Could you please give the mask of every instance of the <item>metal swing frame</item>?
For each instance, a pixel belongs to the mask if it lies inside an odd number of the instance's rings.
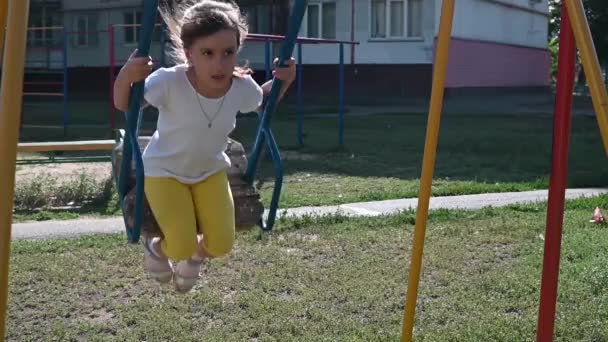
[[[138,140],[138,130],[141,117],[140,109],[144,91],[144,80],[133,85],[131,91],[128,111],[126,114],[126,128],[120,172],[117,182],[120,203],[126,230],[128,241],[132,243],[139,242],[141,235],[141,226],[143,219],[144,193],[144,169],[141,151]],[[283,181],[283,165],[279,148],[270,126],[271,119],[279,98],[282,85],[282,81],[275,78],[272,83],[270,94],[265,101],[259,122],[257,134],[244,177],[245,181],[252,186],[254,182],[263,146],[266,145],[269,150],[275,171],[274,190],[266,221],[262,218],[259,223],[260,228],[265,231],[271,231],[275,223]],[[277,66],[285,66],[293,52],[296,40],[306,8],[307,0],[296,0],[289,21],[288,31],[282,47]],[[143,17],[138,44],[137,57],[148,56],[158,8],[158,0],[145,0],[143,7]],[[125,199],[127,194],[131,189],[128,183],[132,162],[135,162],[136,193],[135,200],[135,214],[133,226],[129,225],[125,212]]]

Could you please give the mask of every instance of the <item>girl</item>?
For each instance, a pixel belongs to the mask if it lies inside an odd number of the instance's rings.
[[[144,99],[146,104],[156,107],[159,112],[157,128],[143,154],[145,173],[145,193],[155,217],[164,235],[162,240],[157,238],[144,240],[145,252],[144,269],[157,281],[165,283],[173,279],[175,288],[181,292],[188,292],[197,282],[202,262],[206,259],[223,256],[231,251],[235,237],[234,206],[226,171],[231,162],[225,153],[229,133],[235,128],[237,112],[245,113],[259,110],[264,96],[270,92],[272,80],[259,86],[250,75],[250,70],[236,66],[238,53],[248,33],[247,25],[237,5],[233,2],[222,2],[214,0],[201,0],[171,11],[160,9],[168,28],[174,48],[173,55],[177,65],[152,71],[151,57],[137,58],[133,53],[118,75],[114,85],[114,102],[117,109],[127,112],[131,85],[145,79]],[[281,98],[295,78],[295,63],[292,57],[287,67],[276,69],[272,74],[282,81]],[[197,236],[197,224],[201,227],[202,237]],[[170,260],[177,262],[174,268]]]

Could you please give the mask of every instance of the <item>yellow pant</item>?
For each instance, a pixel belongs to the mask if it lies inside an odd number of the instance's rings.
[[[163,253],[172,260],[182,260],[190,258],[197,251],[197,222],[203,235],[205,249],[209,255],[215,257],[221,256],[230,252],[234,244],[235,234],[234,203],[226,172],[222,171],[215,174],[203,181],[192,185],[184,184],[172,178],[157,178],[145,177],[145,192],[152,211],[164,235],[161,245]]]

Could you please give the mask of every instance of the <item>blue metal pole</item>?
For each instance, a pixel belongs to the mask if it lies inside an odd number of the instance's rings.
[[[303,82],[302,78],[303,74],[302,49],[302,44],[300,41],[298,44],[298,57],[297,80],[297,125],[298,143],[301,147],[303,144],[303,105],[302,82]]]
[[[252,148],[252,151],[248,161],[247,168],[243,179],[247,182],[251,184],[255,181],[255,174],[258,166],[262,147],[265,143],[266,134],[263,125],[259,124],[257,132],[256,139]]]
[[[131,91],[128,111],[126,114],[126,135],[124,140],[123,155],[118,183],[119,198],[122,210],[127,233],[128,241],[135,244],[139,241],[141,233],[141,225],[143,218],[144,190],[144,167],[140,148],[137,135],[137,122],[139,118],[141,101],[144,91],[144,80],[134,84]],[[158,0],[149,0],[144,2],[143,15],[143,24],[140,29],[139,41],[137,53],[137,57],[146,56],[149,54],[154,27],[158,4]],[[133,226],[129,226],[125,215],[124,199],[129,190],[129,178],[132,168],[132,161],[135,161],[136,180],[135,217]]]
[[[274,78],[269,95],[265,104],[259,125],[258,132],[245,174],[244,179],[250,183],[254,180],[258,160],[265,137],[264,131],[268,129],[270,120],[278,101],[282,85],[282,81]],[[291,57],[294,49],[296,40],[305,11],[307,2],[306,0],[297,0],[294,5],[291,16],[289,20],[289,25],[287,34],[281,47],[281,51],[278,63],[279,66],[285,66],[287,59]]]
[[[343,145],[344,139],[344,79],[344,44],[340,42],[339,49],[339,56],[340,60],[339,69],[339,146]]]
[[[273,134],[270,128],[266,128],[265,131],[266,140],[268,144],[269,151],[274,164],[275,174],[275,183],[267,220],[265,224],[261,228],[266,231],[272,230],[275,222],[283,181],[283,165],[279,149]]]
[[[67,58],[68,51],[67,47],[68,45],[69,35],[67,30],[64,26],[63,31],[63,116],[64,136],[67,136],[67,131],[69,124],[69,116],[68,99],[69,101],[68,92],[68,81],[69,77],[68,72],[68,56]]]

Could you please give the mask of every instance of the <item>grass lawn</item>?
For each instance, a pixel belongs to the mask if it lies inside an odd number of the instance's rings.
[[[405,114],[398,115],[381,115],[365,117],[347,117],[345,129],[345,146],[338,147],[337,118],[305,118],[305,146],[297,147],[295,119],[282,115],[272,122],[274,131],[284,156],[285,177],[280,206],[285,208],[304,206],[329,205],[354,202],[417,197],[426,128],[426,114]],[[551,165],[552,117],[547,115],[488,115],[447,114],[443,117],[437,156],[433,195],[440,196],[494,192],[521,191],[547,188]],[[576,116],[573,120],[568,187],[606,187],[608,176],[607,163],[597,124],[594,118]],[[258,120],[251,118],[242,118],[233,136],[249,149],[253,143]],[[272,164],[266,158],[260,170],[260,189],[265,206],[269,205],[274,183]],[[116,214],[115,200],[108,196],[83,211],[96,214]],[[26,188],[22,193],[33,193]]]
[[[283,206],[321,205],[411,197],[417,196],[426,130],[426,114],[404,114],[347,118],[345,132],[345,147],[337,148],[337,121],[333,119],[308,119],[305,123],[306,147],[296,148],[296,126],[294,121],[276,121],[274,125],[277,139],[286,153],[285,171],[286,175],[282,202]],[[445,115],[442,125],[438,147],[433,196],[541,189],[547,188],[551,165],[552,121],[551,116],[519,116],[515,115],[493,116],[467,115]],[[594,119],[579,117],[574,119],[570,158],[569,187],[606,186],[608,177],[607,164],[597,125]],[[246,143],[252,141],[253,130],[245,120],[235,135]],[[271,197],[272,178],[262,188],[266,201]],[[273,175],[272,169],[268,162],[261,173],[265,176]]]
[[[239,236],[233,254],[223,259],[214,260],[205,267],[203,283],[188,295],[177,295],[169,288],[159,286],[146,279],[141,266],[141,247],[126,244],[124,235],[94,236],[72,240],[18,241],[13,243],[8,320],[8,340],[97,340],[256,341],[344,341],[399,340],[414,220],[412,212],[389,217],[350,219],[339,217],[282,221],[271,236],[249,231]],[[474,211],[432,211],[428,229],[415,335],[419,341],[534,341],[535,337],[542,257],[545,211],[544,204]],[[594,206],[608,207],[608,196],[569,202],[566,209],[556,331],[558,341],[604,341],[608,338],[608,228],[588,223]]]
[[[306,147],[296,148],[296,125],[294,121],[274,121],[275,133],[283,151],[287,152],[285,167],[286,176],[282,201],[283,206],[321,205],[411,197],[417,197],[426,130],[426,114],[404,114],[346,118],[345,147],[337,148],[337,121],[333,119],[309,119],[305,121]],[[551,165],[552,121],[550,116],[487,115],[445,115],[442,123],[438,147],[433,195],[456,195],[489,192],[517,191],[547,188]],[[570,159],[569,187],[606,186],[608,177],[607,163],[596,120],[585,117],[576,117],[573,122]],[[252,141],[253,131],[245,120],[235,135],[246,143]],[[270,199],[272,183],[267,181],[262,188],[265,200]],[[263,169],[263,175],[273,175],[272,169],[268,162]]]

